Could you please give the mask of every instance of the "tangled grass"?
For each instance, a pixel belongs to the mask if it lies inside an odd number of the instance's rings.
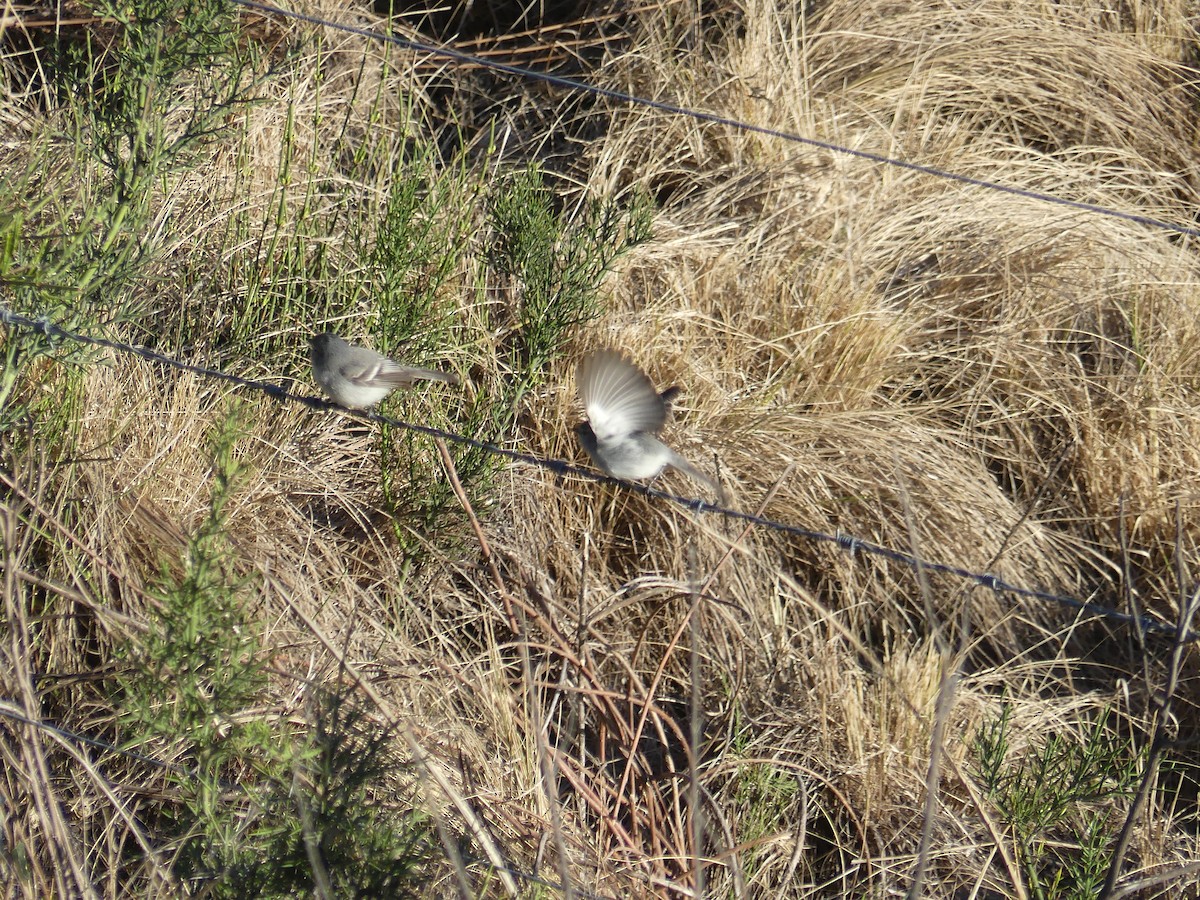
[[[258,396],[124,355],[87,352],[10,328],[0,343],[0,548],[6,619],[0,631],[0,882],[9,896],[527,896],[1001,897],[1190,897],[1198,847],[1195,646],[797,538]],[[328,326],[419,363],[452,367],[468,384],[397,395],[384,412],[541,455],[578,459],[573,365],[591,347],[622,347],[660,384],[685,388],[666,439],[721,479],[735,507],[1176,624],[1194,607],[1200,515],[1200,258],[1190,237],[704,123],[443,65],[338,30],[219,4],[100,2],[49,30],[38,7],[16,7],[1,25],[0,302],[230,372],[308,385],[306,336]],[[495,45],[519,61],[575,66],[592,83],[967,175],[1185,224],[1197,206],[1196,34],[1189,4],[819,2],[808,7],[746,0],[730,7],[589,8],[545,45],[519,20]],[[318,3],[305,10],[336,23],[382,26],[371,9]],[[40,721],[101,742],[83,745]]]

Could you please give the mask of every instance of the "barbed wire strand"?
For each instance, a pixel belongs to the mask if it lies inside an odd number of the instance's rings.
[[[831,542],[853,555],[859,551],[905,565],[917,572],[936,573],[961,578],[997,593],[1045,601],[1114,622],[1136,626],[1144,632],[1180,638],[1183,644],[1200,640],[1200,634],[1191,631],[1179,636],[1176,625],[1124,612],[1076,597],[1015,585],[994,574],[977,572],[958,566],[928,560],[844,533],[830,534],[711,503],[699,498],[682,496],[637,483],[614,478],[553,457],[542,457],[514,450],[451,431],[362,410],[351,410],[317,396],[297,393],[273,383],[243,377],[170,357],[143,347],[70,331],[43,318],[29,318],[0,306],[0,323],[34,332],[50,340],[61,339],[117,351],[183,371],[266,394],[276,401],[296,403],[317,411],[333,411],[365,421],[374,422],[441,439],[552,472],[558,476],[574,476],[680,506],[698,514],[711,514],[816,542]]]
[[[1072,597],[1013,585],[994,575],[925,560],[845,534],[831,535],[602,475],[558,459],[533,456],[459,434],[374,413],[346,409],[316,396],[295,394],[284,387],[177,360],[141,347],[72,332],[44,319],[31,319],[0,307],[0,320],[12,327],[22,327],[51,339],[58,338],[127,353],[180,370],[261,392],[278,401],[295,402],[316,410],[333,411],[435,437],[548,470],[557,475],[575,475],[683,506],[692,512],[713,514],[815,541],[833,542],[853,555],[860,550],[913,568],[960,577],[993,591],[1054,603],[1112,621],[1134,625],[1148,632],[1169,635],[1177,633],[1177,627]],[[1075,209],[1200,238],[1200,230],[1161,219],[975,177],[751,123],[468,54],[447,46],[436,46],[366,28],[344,24],[250,0],[232,0],[240,6],[392,44],[405,49],[601,97],[790,142],[996,192]],[[194,771],[28,716],[0,703],[0,715],[69,740],[179,774],[190,775]],[[556,888],[560,886],[531,874],[509,868],[510,873],[530,883]],[[1190,632],[1178,635],[1180,643],[1200,640],[1200,635]]]
[[[935,166],[913,162],[870,151],[857,149],[784,130],[758,125],[740,120],[573,79],[472,55],[445,45],[438,46],[363,27],[334,22],[310,14],[287,10],[255,0],[231,0],[242,7],[389,43],[411,51],[440,57],[464,65],[478,66],[525,79],[539,81],[569,90],[583,92],[613,100],[773,138],[955,182],[965,185],[1106,216],[1193,237],[1200,237],[1200,229],[1150,216],[1124,211],[1098,204],[1066,198],[1045,192],[961,174]]]
[[[82,745],[88,746],[126,757],[181,776],[198,777],[198,770],[152,757],[132,750],[122,748],[102,739],[88,736],[40,719],[33,718],[0,699],[0,716],[28,725]]]

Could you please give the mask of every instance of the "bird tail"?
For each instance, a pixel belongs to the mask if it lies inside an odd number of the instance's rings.
[[[459,374],[452,372],[445,372],[415,367],[404,367],[404,377],[406,382],[418,380],[425,380],[438,381],[457,386],[461,381]]]
[[[716,495],[720,503],[724,504],[726,500],[726,495],[723,488],[719,483],[697,467],[688,460],[676,453],[672,453],[671,465],[694,480],[708,486]]]

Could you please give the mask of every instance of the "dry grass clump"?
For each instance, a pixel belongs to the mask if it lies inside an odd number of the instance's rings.
[[[1166,233],[846,160],[817,161],[813,150],[702,125],[691,134],[695,149],[678,139],[679,121],[655,112],[631,112],[632,129],[615,128],[593,154],[595,184],[642,183],[667,198],[672,235],[627,268],[633,278],[616,284],[618,345],[643,347],[669,371],[687,359],[686,385],[697,385],[698,428],[728,434],[722,460],[745,496],[762,495],[792,460],[798,471],[772,500],[772,516],[829,532],[842,530],[979,570],[994,569],[1048,589],[1115,596],[1108,585],[1128,566],[1151,606],[1172,619],[1181,586],[1158,562],[1195,543],[1196,414],[1192,376],[1174,377],[1195,365],[1195,260]],[[1082,31],[1079,21],[1044,21],[1013,29],[1010,10],[930,8],[912,12],[828,3],[815,21],[791,21],[774,9],[747,10],[719,89],[635,62],[638,75],[670,84],[675,102],[998,181],[1186,223],[1194,150],[1182,47],[1158,35]],[[813,582],[822,596],[871,615],[854,623],[863,635],[883,618],[921,630],[920,592],[857,561],[836,579]],[[975,610],[999,659],[1022,655],[1031,634],[1002,628],[1000,608]],[[940,18],[953,21],[955,40],[921,43]],[[945,622],[954,623],[954,590],[934,590]],[[1061,608],[1023,607],[1023,618],[1062,620]],[[745,100],[765,82],[786,87],[757,105]],[[671,148],[667,154],[634,153],[634,146]],[[808,547],[802,572],[819,573]],[[1093,85],[1121,84],[1099,100]],[[677,161],[681,154],[697,161],[694,174]],[[721,162],[741,177],[722,177]]]
[[[230,388],[120,355],[80,367],[26,366],[10,402],[32,424],[4,436],[3,562],[7,621],[1,646],[5,713],[50,721],[183,767],[204,764],[191,734],[137,733],[124,706],[143,644],[161,625],[219,508],[221,568],[248,654],[263,680],[216,723],[216,747],[236,745],[220,776],[252,791],[284,772],[306,893],[335,871],[332,830],[315,835],[303,797],[318,768],[300,749],[320,730],[327,692],[354,699],[346,746],[382,750],[354,803],[400,823],[419,810],[418,874],[395,892],[477,896],[539,891],[524,874],[602,896],[891,896],[923,877],[927,896],[1094,896],[1161,722],[1196,727],[1194,651],[1057,604],[1012,596],[827,541],[748,524],[522,464],[484,470],[464,451],[244,391],[227,487],[214,437],[230,422]],[[662,387],[684,387],[664,439],[723,483],[734,509],[1172,622],[1194,586],[1200,433],[1200,279],[1190,237],[643,109],[588,110],[608,124],[562,178],[564,208],[642,191],[657,201],[652,237],[620,256],[606,274],[604,314],[564,326],[542,368],[520,371],[530,276],[505,269],[490,210],[529,135],[466,134],[454,164],[414,148],[445,130],[439,106],[475,89],[342,32],[277,22],[255,103],[237,107],[236,128],[171,177],[145,223],[152,256],[112,302],[130,335],[245,375],[307,379],[303,337],[326,321],[355,336],[387,334],[382,305],[429,297],[430,321],[399,351],[441,356],[470,377],[467,390],[414,392],[388,408],[416,422],[451,425],[533,454],[576,460],[574,364],[591,347],[621,347]],[[1196,200],[1192,33],[1185,6],[823,3],[814,11],[754,2],[716,13],[641,10],[628,48],[591,74],[623,90],[1010,185],[1186,224]],[[5,890],[154,896],[205,890],[176,823],[189,788],[168,768],[74,745],[11,718],[2,728]],[[1176,896],[1196,855],[1195,748],[1170,745],[1170,764],[1137,821],[1123,872],[1169,876],[1137,896]],[[408,177],[425,193],[393,258],[376,253]],[[276,811],[218,783],[232,833],[248,837]],[[527,117],[575,128],[573,100]],[[3,121],[24,104],[10,66]],[[691,495],[698,486],[670,473],[656,487]],[[363,10],[317,8],[327,19],[361,21]],[[56,432],[43,397],[67,397]],[[28,166],[43,143],[6,154]],[[468,172],[458,193],[438,176]],[[1160,705],[1175,671],[1174,706]]]
[[[1186,382],[1159,373],[1180,371],[1194,355],[1195,297],[1179,287],[1193,278],[1195,262],[1164,234],[1110,220],[837,158],[818,189],[793,162],[813,154],[778,141],[767,144],[781,163],[762,167],[753,188],[738,184],[751,203],[701,182],[671,207],[702,220],[709,235],[724,220],[729,239],[718,248],[709,239],[686,252],[688,319],[721,318],[725,308],[738,307],[737,326],[767,321],[774,330],[754,337],[761,348],[781,348],[803,371],[805,385],[824,384],[844,392],[839,404],[891,396],[922,420],[948,421],[1001,472],[1005,486],[1028,502],[1040,494],[1068,504],[1061,515],[1093,519],[1112,545],[1120,495],[1150,543],[1172,542],[1169,508],[1194,465],[1195,412]],[[954,170],[1137,212],[1186,222],[1193,146],[1185,110],[1187,71],[1176,58],[1147,57],[1144,35],[1081,32],[1080,21],[1030,23],[1027,37],[1087,68],[1086,84],[1136,85],[1104,102],[1068,81],[1056,86],[1052,103],[1014,77],[988,71],[989,62],[1033,67],[1046,82],[1064,68],[1016,46],[988,52],[990,8],[972,9],[970,17],[944,6],[905,13],[829,3],[815,23],[789,22],[776,10],[749,9],[744,20],[748,35],[732,45],[759,65],[807,73],[809,90],[771,108],[792,120],[752,115],[738,102],[741,80],[686,100],[715,111],[925,163],[954,163]],[[937,101],[962,91],[930,90],[914,69],[941,76],[969,58],[972,84],[980,95],[963,101],[976,117],[1008,117],[999,131],[958,113],[939,118]],[[1018,115],[988,98],[989,85],[1000,85],[1042,112],[1047,122],[1083,123],[1079,134],[1056,130],[1056,143],[1044,140]],[[906,108],[884,86],[888,78],[913,94],[926,136],[915,147],[899,138],[907,129],[871,110]],[[606,146],[596,159],[637,162],[624,178],[675,184],[677,170],[670,162]],[[985,42],[959,57],[951,41],[922,51],[912,35],[936,30],[939,15],[952,23],[960,40]],[[855,140],[844,133],[849,120],[818,115],[826,104],[861,114]],[[1099,170],[1076,151],[1086,132],[1088,148],[1114,148]],[[645,120],[662,120],[666,136],[679,124],[657,113],[644,115],[637,141],[645,143]],[[907,69],[897,65],[895,43],[919,53]],[[638,285],[629,299],[652,330],[658,323],[642,308]],[[1174,93],[1145,82],[1173,72]],[[738,345],[739,368],[756,369],[761,352],[748,358]],[[1071,45],[1064,36],[1093,36],[1087,53]],[[855,44],[887,46],[888,63]],[[1140,181],[1152,181],[1154,194],[1126,193]],[[1130,134],[1151,139],[1131,148],[1116,139]],[[839,75],[819,78],[836,54]],[[1010,10],[996,6],[994,21],[1011,20]],[[806,183],[798,203],[788,193],[795,184]],[[861,64],[869,80],[843,74]],[[1163,172],[1180,174],[1166,193]],[[893,27],[908,41],[885,40]],[[706,265],[691,254],[713,250]],[[846,28],[843,19],[873,26]],[[1055,466],[1064,453],[1073,464]]]

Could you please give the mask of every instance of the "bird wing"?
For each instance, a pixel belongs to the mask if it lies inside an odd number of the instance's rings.
[[[417,380],[435,380],[456,384],[458,379],[456,375],[421,368],[405,366],[387,357],[372,353],[373,358],[352,360],[341,367],[341,375],[354,384],[365,386],[389,386],[400,387],[408,385]]]
[[[667,412],[666,405],[647,376],[635,365],[620,353],[612,350],[600,350],[590,354],[580,362],[577,372],[577,387],[591,426],[598,439],[602,441],[642,431],[657,432],[664,426]]]
[[[340,374],[354,385],[377,387],[376,386],[402,385],[408,381],[401,378],[404,372],[403,368],[389,358],[361,348],[354,348],[360,352],[356,353],[340,367]]]
[[[685,458],[672,450],[669,464],[694,480],[706,485],[715,492],[720,502],[727,502],[724,490],[719,483]]]

